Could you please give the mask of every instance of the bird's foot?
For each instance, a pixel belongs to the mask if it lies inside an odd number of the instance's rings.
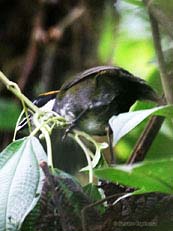
[[[73,120],[67,129],[66,129],[63,136],[62,135],[62,140],[63,142],[66,138],[69,132],[71,132],[71,131],[74,127],[75,126],[75,122],[77,120],[74,120],[74,122]]]

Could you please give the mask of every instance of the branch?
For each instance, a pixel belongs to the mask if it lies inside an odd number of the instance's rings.
[[[41,9],[37,16],[35,16],[33,26],[30,37],[29,45],[28,45],[26,53],[25,58],[21,72],[18,82],[18,84],[21,90],[23,91],[25,87],[28,80],[29,76],[32,71],[37,60],[38,52],[38,42],[42,41],[42,42],[46,40],[45,33],[42,28],[42,22],[41,24],[42,18],[42,14]]]
[[[57,24],[51,28],[49,29],[48,34],[50,39],[59,40],[59,39],[62,35],[64,33],[65,29],[72,25],[72,24],[82,16],[85,10],[85,8],[83,7],[81,7],[77,6],[79,7],[74,7],[70,12],[70,13],[65,16],[62,20],[62,21]]]
[[[166,65],[162,49],[160,36],[158,24],[156,19],[152,16],[153,10],[151,13],[150,6],[147,0],[143,0],[143,2],[147,5],[149,14],[154,44],[157,57],[160,71],[162,84],[165,97],[168,104],[173,104],[173,94],[172,87],[170,83],[169,75],[167,73]],[[142,134],[138,140],[132,153],[127,163],[131,164],[138,161],[142,161],[145,157],[147,152],[152,144],[156,136],[159,131],[164,120],[164,117],[155,116],[150,119],[150,120],[148,124]]]
[[[61,21],[49,29],[46,34],[48,43],[44,51],[44,57],[42,65],[42,78],[41,76],[42,81],[44,84],[45,91],[49,90],[47,89],[51,80],[50,78],[52,77],[51,72],[52,74],[52,69],[55,59],[55,57],[57,53],[57,47],[59,44],[58,42],[62,37],[66,28],[67,28],[70,26],[83,15],[85,9],[81,7],[74,7]]]
[[[127,164],[132,164],[141,161],[143,161],[149,149],[158,133],[164,121],[164,117],[158,116],[152,116],[147,125],[137,142],[130,157],[127,162]]]
[[[154,1],[148,0],[143,0],[144,3],[148,8],[152,14],[154,18],[155,17],[156,18],[158,22],[169,36],[172,38],[173,38],[173,32],[172,27],[173,29],[173,23],[170,19],[159,7],[159,6],[154,3],[152,2]]]
[[[161,76],[161,80],[166,100],[168,104],[173,104],[173,92],[172,87],[170,83],[170,79],[168,73],[167,74],[166,63],[164,57],[163,51],[162,51],[160,35],[159,30],[157,19],[154,18],[152,14],[152,13],[148,7],[148,12],[150,19],[151,26],[153,39],[154,44],[157,57],[160,71]]]
[[[25,59],[21,73],[21,75],[18,82],[20,88],[22,91],[25,87],[28,80],[30,74],[33,69],[33,67],[36,62],[38,54],[38,44],[41,43],[48,43],[52,40],[57,41],[61,38],[66,28],[72,25],[75,21],[81,17],[84,12],[85,9],[81,7],[74,7],[67,16],[64,17],[61,22],[57,24],[51,28],[47,31],[44,30],[42,26],[42,21],[43,21],[42,17],[42,13],[41,9],[37,16],[35,16],[33,25],[33,29],[32,29],[30,41],[28,46]],[[51,53],[55,53],[56,49],[54,45],[55,49],[51,49]],[[50,54],[48,58],[52,56]]]

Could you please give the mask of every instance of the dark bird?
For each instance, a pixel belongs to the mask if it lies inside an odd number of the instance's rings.
[[[91,68],[80,73],[70,80],[66,81],[62,86],[59,91],[55,91],[40,95],[34,102],[38,107],[43,107],[49,110],[52,110],[65,118],[71,125],[65,130],[67,134],[71,129],[75,128],[92,135],[104,136],[107,132],[108,124],[109,119],[114,115],[129,111],[130,107],[134,104],[136,100],[148,100],[158,102],[160,101],[160,99],[154,90],[143,80],[135,76],[122,68],[110,66],[100,66]]]
[[[97,66],[89,69],[79,74],[71,80],[65,82],[60,89],[59,93],[57,94],[55,102],[52,110],[63,116],[66,120],[71,122],[71,126],[68,130],[74,127],[83,131],[87,132],[88,134],[101,136],[106,134],[107,129],[108,125],[108,121],[113,115],[117,115],[121,113],[129,111],[130,107],[134,104],[136,100],[148,100],[158,102],[159,98],[155,91],[143,80],[136,77],[127,71],[123,69],[118,67],[106,66]]]

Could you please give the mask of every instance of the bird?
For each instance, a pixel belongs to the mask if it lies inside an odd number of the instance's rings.
[[[148,85],[146,81],[134,75],[121,67],[113,66],[97,66],[88,69],[67,80],[58,91],[53,91],[42,94],[32,102],[37,106],[47,110],[53,111],[66,119],[69,123],[69,125],[65,132],[67,134],[75,129],[83,131],[93,136],[103,136],[109,133],[109,137],[111,133],[109,125],[109,120],[113,115],[117,115],[121,113],[128,112],[131,106],[138,100],[145,100],[159,102],[160,98],[154,89]],[[23,126],[21,123],[19,126]]]
[[[128,112],[131,106],[138,100],[147,100],[157,102],[159,102],[160,98],[154,90],[143,80],[138,77],[136,77],[125,69],[113,66],[98,66],[86,70],[80,73],[73,78],[65,82],[60,89],[59,93],[57,94],[52,110],[56,112],[70,122],[71,124],[68,130],[75,128],[86,132],[91,135],[95,135],[102,136],[107,132],[108,122],[113,115],[117,115],[121,113]]]

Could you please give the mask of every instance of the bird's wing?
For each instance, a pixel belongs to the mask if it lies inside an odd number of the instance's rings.
[[[91,75],[98,74],[102,72],[103,71],[111,72],[114,71],[114,72],[119,70],[118,69],[117,67],[109,66],[99,66],[95,67],[88,69],[83,72],[79,73],[74,77],[73,78],[66,81],[62,86],[60,90],[66,90],[68,89],[79,82],[89,77],[91,77]]]
[[[140,82],[141,84],[145,84],[145,81],[137,77],[136,77],[129,72],[121,68],[114,66],[99,66],[95,67],[88,69],[83,72],[79,73],[74,77],[66,81],[62,86],[60,90],[63,91],[68,89],[79,82],[85,80],[85,79],[90,77],[93,75],[97,75],[97,77],[99,77],[103,75],[110,74],[118,78],[125,78],[129,81],[136,82]]]

